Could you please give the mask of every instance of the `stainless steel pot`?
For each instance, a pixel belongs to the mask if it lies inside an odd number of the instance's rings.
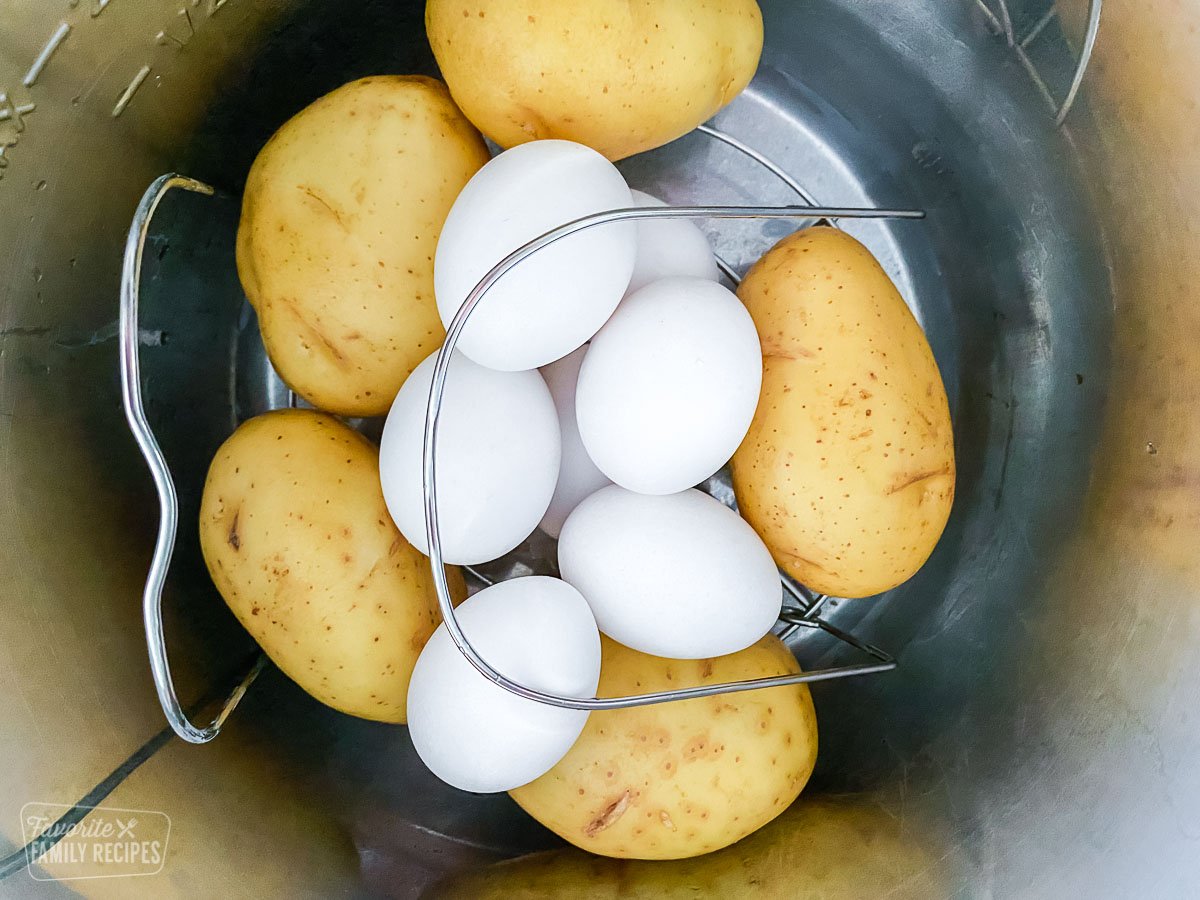
[[[913,582],[878,600],[843,603],[835,617],[900,656],[898,672],[816,688],[823,744],[812,795],[856,794],[847,816],[802,802],[762,835],[689,867],[608,867],[563,854],[494,877],[595,893],[664,894],[675,888],[729,895],[728,867],[754,872],[760,896],[850,896],[1193,897],[1200,891],[1200,453],[1200,303],[1192,283],[1200,274],[1200,5],[1192,0],[1109,0],[1080,96],[1061,129],[1043,92],[1061,103],[1080,55],[1086,4],[955,0],[764,2],[768,46],[755,85],[718,121],[780,162],[823,203],[921,206],[929,219],[864,231],[926,325],[952,395],[961,468],[956,514],[933,560]],[[258,147],[283,120],[324,91],[369,71],[432,71],[419,2],[311,0],[0,0],[0,582],[3,596],[0,810],[0,894],[64,894],[245,895],[418,894],[441,876],[557,844],[503,797],[467,797],[436,783],[415,758],[403,730],[348,719],[321,708],[276,673],[264,675],[215,743],[194,748],[166,732],[145,659],[139,600],[156,521],[151,483],[122,422],[115,351],[117,284],[124,233],[140,193],[157,174],[176,169],[219,186],[218,198],[187,197],[162,208],[148,253],[142,343],[149,411],[180,480],[183,521],[190,521],[207,458],[238,417],[271,403],[269,377],[245,315],[230,256],[240,183]],[[173,820],[163,871],[133,880],[47,882],[54,865],[25,867],[21,808],[31,802],[160,810]],[[166,598],[169,642],[181,697],[194,708],[224,693],[254,649],[213,592],[186,528]],[[732,166],[713,146],[688,138],[626,166],[626,175],[679,201],[787,201],[781,185]],[[741,264],[771,231],[721,233]]]

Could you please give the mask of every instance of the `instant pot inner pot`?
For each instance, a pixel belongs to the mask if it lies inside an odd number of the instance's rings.
[[[845,223],[881,260],[928,333],[948,390],[956,428],[959,477],[954,515],[932,559],[913,580],[879,599],[833,603],[830,619],[901,658],[898,672],[814,686],[822,744],[810,793],[870,790],[885,798],[904,795],[954,832],[963,829],[989,800],[985,781],[952,772],[971,751],[1002,753],[1004,729],[1014,707],[1007,675],[1030,650],[1021,599],[1035,593],[1084,493],[1105,390],[1112,307],[1101,236],[1089,208],[1089,187],[1066,133],[1055,128],[1052,111],[981,9],[969,3],[805,2],[765,2],[766,45],[757,79],[713,124],[779,163],[820,204],[924,209],[926,220]],[[424,37],[421,3],[331,2],[296,4],[215,78],[212,101],[190,143],[164,150],[164,163],[218,187],[217,198],[172,194],[153,222],[143,282],[143,363],[148,413],[177,478],[183,524],[165,603],[173,658],[188,654],[187,667],[209,672],[218,693],[253,647],[222,606],[200,560],[194,521],[208,457],[239,420],[287,401],[286,391],[270,371],[233,269],[232,246],[242,182],[257,150],[280,124],[313,99],[352,78],[379,72],[437,74]],[[326,710],[277,673],[268,670],[235,713],[236,728],[251,734],[252,756],[284,763],[312,802],[348,831],[371,880],[440,871],[559,843],[504,797],[459,794],[436,780],[417,760],[404,729],[356,720]],[[631,184],[672,202],[789,204],[798,199],[781,179],[707,135],[695,133],[620,165]],[[706,222],[719,255],[741,272],[791,227],[786,222]],[[1068,74],[1074,61],[1053,18],[1038,39],[1048,71]],[[844,651],[818,640],[797,647],[809,668],[841,659]],[[1050,8],[1025,9],[1025,27]],[[126,549],[140,561],[149,544]]]

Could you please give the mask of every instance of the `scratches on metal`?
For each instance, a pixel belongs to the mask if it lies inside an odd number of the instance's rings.
[[[31,87],[36,84],[39,78],[55,53],[72,30],[70,25],[65,22],[61,22],[47,41],[24,76],[22,83],[26,88]]]
[[[18,133],[24,132],[25,128],[24,117],[36,111],[36,103],[14,104],[7,93],[0,91],[0,123],[12,120]]]
[[[139,70],[122,93],[112,111],[112,117],[119,117],[125,110],[152,70],[149,64],[144,64]]]

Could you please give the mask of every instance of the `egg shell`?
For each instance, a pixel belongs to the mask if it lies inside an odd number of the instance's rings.
[[[419,756],[437,777],[459,789],[479,793],[500,792],[526,784],[548,771],[567,753],[587,722],[588,711],[557,708],[517,696],[483,677],[457,649],[443,622],[426,645],[414,668],[407,699],[409,732]],[[504,675],[531,688],[573,697],[593,698],[599,680],[601,652],[599,634],[586,602],[576,590],[562,580],[544,576],[529,576],[498,583],[479,592],[457,608],[457,618],[465,635],[481,656]]]
[[[672,494],[697,484],[717,471],[734,453],[752,421],[763,379],[760,343],[752,319],[735,295],[717,283],[693,277],[675,277],[658,280],[627,297],[615,314],[592,341],[580,372],[576,397],[577,425],[590,458],[609,479],[631,490],[651,494]]]
[[[564,524],[558,546],[561,576],[584,595],[602,632],[625,646],[660,657],[692,659],[720,656],[747,648],[769,631],[778,618],[783,593],[771,554],[749,525],[722,503],[695,489],[660,497],[638,494],[614,485],[592,494],[577,507]]]
[[[557,483],[561,450],[557,413],[547,385],[537,371],[499,372],[481,366],[454,352],[448,371],[437,444],[437,481],[440,535],[445,562],[455,564],[474,564],[494,559],[512,550],[535,529],[547,508]],[[380,478],[389,512],[406,539],[423,553],[428,553],[422,485],[422,456],[426,412],[436,353],[423,360],[402,387],[385,421],[380,450]]]
[[[575,409],[575,395],[579,370],[587,349],[585,345],[567,356],[541,369],[555,403],[559,418],[559,424],[562,441],[562,457],[558,481],[553,498],[539,526],[550,536],[557,538],[567,517],[580,501],[611,482],[595,465],[582,444],[577,425]]]
[[[436,251],[434,272],[436,300],[442,323],[447,326],[472,289],[496,263],[525,243],[554,228],[594,212],[633,206],[630,190],[616,168],[595,150],[569,141],[549,140],[526,143],[500,154],[482,168],[463,188],[445,221]],[[480,364],[500,370],[529,370],[557,360],[584,344],[608,319],[626,291],[634,265],[637,229],[634,222],[617,222],[594,227],[562,239],[518,263],[487,292],[466,325],[457,348]]]
[[[704,234],[693,219],[680,217],[637,220],[637,249],[634,268],[625,294],[630,294],[650,283],[666,277],[679,276],[699,277],[715,282],[719,281],[720,275],[712,248]],[[632,190],[633,203],[640,207],[665,207],[665,203],[656,197],[638,190]]]

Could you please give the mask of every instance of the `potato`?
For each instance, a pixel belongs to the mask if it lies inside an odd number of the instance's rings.
[[[754,76],[763,44],[763,20],[755,0],[555,0],[427,0],[426,28],[435,57],[456,101],[475,125],[504,148],[537,139],[560,138],[584,143],[614,161],[668,143],[704,122],[738,95]]]
[[[954,497],[955,467],[952,429],[946,394],[934,357],[921,329],[891,281],[864,246],[842,231],[816,226],[784,238],[754,265],[737,291],[756,323],[764,358],[762,391],[752,426],[732,460],[733,483],[741,513],[764,540],[780,567],[813,590],[841,597],[865,597],[888,590],[910,578],[928,559],[946,524]]]
[[[646,859],[670,859],[696,856],[734,843],[779,815],[799,794],[812,772],[818,747],[815,715],[808,687],[802,684],[636,708],[593,712],[579,740],[562,760],[544,776],[509,793],[534,818],[576,846],[604,856]],[[800,672],[796,659],[776,637],[768,636],[741,652],[707,660],[670,660],[637,652],[603,637],[599,696],[617,696]]]
[[[384,415],[406,377],[445,338],[434,300],[433,265],[435,246],[449,209],[463,186],[490,157],[482,138],[456,108],[443,84],[427,77],[376,76],[355,81],[316,101],[282,126],[260,151],[247,179],[237,240],[237,266],[248,300],[255,308],[267,353],[283,380],[313,405],[344,416]]]
[[[953,896],[958,859],[943,850],[944,835],[932,834],[931,824],[920,820],[910,802],[901,818],[865,797],[811,797],[806,795],[770,824],[737,845],[697,859],[669,861],[616,861],[585,854],[574,848],[545,852],[491,865],[444,880],[422,895],[427,900],[691,900],[698,898],[762,898],[766,900],[858,900],[875,897],[920,900]]]
[[[379,483],[378,452],[370,442],[331,416],[306,409],[272,411],[243,423],[219,449],[211,465],[201,500],[200,535],[203,555],[216,586],[241,623],[283,672],[321,702],[352,715],[387,722],[405,722],[408,681],[419,653],[440,621],[428,560],[404,540],[388,515]],[[448,573],[454,598],[466,596],[461,574],[452,568]]]

